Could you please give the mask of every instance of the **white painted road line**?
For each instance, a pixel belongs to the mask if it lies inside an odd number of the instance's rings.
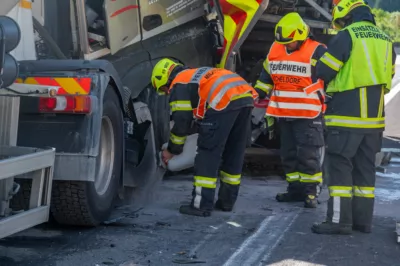
[[[202,240],[200,240],[198,244],[193,248],[189,251],[189,256],[191,257],[195,255],[196,255],[197,251],[213,237],[217,231],[228,224],[224,220],[222,223],[217,226],[213,226],[209,231],[210,232],[206,234]],[[233,220],[236,214],[231,215],[228,220]]]
[[[400,153],[400,149],[396,148],[383,148],[382,147],[381,152],[389,152]]]
[[[376,172],[376,176],[383,177],[387,178],[398,179],[400,180],[400,173],[395,173],[391,172],[385,173]]]
[[[283,219],[278,221],[279,223],[282,222],[287,226],[285,227],[281,227],[284,228],[283,231],[280,231],[280,235],[278,230],[273,232],[280,237],[276,240],[277,241],[271,242],[274,244],[270,247],[268,247],[264,248],[264,251],[267,250],[267,252],[262,259],[259,265],[262,266],[267,264],[264,263],[268,262],[269,259],[272,253],[275,249],[278,244],[282,241],[285,235],[292,225],[297,219],[297,218],[301,212],[301,210],[291,214],[291,216],[285,215]]]
[[[258,265],[262,261],[268,260],[273,251],[282,239],[283,239],[284,235],[297,218],[301,211],[301,209],[297,211],[289,213],[282,213],[267,217],[261,222],[259,228],[250,236],[245,240],[224,264],[224,266],[240,266],[247,265],[245,266]]]
[[[391,158],[390,162],[393,163],[400,163],[400,158],[396,157],[392,157],[394,158]]]

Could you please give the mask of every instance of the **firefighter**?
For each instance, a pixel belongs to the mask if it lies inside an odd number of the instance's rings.
[[[158,93],[164,93],[170,96],[169,100],[174,124],[171,130],[168,148],[162,151],[162,156],[165,163],[174,156],[181,153],[194,115],[199,126],[199,132],[194,170],[194,184],[191,204],[180,206],[180,213],[185,214],[205,217],[210,216],[214,207],[222,211],[232,211],[237,198],[240,184],[242,167],[251,119],[251,113],[254,105],[254,101],[258,96],[257,92],[243,79],[239,75],[224,69],[205,67],[191,69],[169,59],[163,59],[154,66],[152,77],[152,83]],[[218,175],[221,177],[218,198],[214,206],[214,198]]]
[[[317,208],[317,192],[318,186],[322,181],[322,173],[320,160],[322,147],[324,146],[323,127],[324,96],[323,89],[323,84],[317,82],[315,75],[315,64],[327,49],[324,45],[310,38],[310,30],[298,13],[292,12],[284,16],[277,24],[275,28],[275,40],[263,65],[263,69],[255,87],[261,98],[271,97],[266,113],[267,123],[271,129],[271,117],[277,118],[280,129],[280,149],[283,166],[288,184],[287,192],[275,195],[278,202],[303,201],[306,208]]]
[[[382,133],[385,127],[384,108],[384,94],[390,90],[394,73],[395,53],[391,40],[384,32],[377,27],[369,6],[363,0],[342,0],[337,2],[333,9],[333,26],[340,31],[331,41],[326,52],[317,64],[317,77],[323,80],[327,86],[326,91],[331,98],[327,105],[325,120],[327,128],[327,154],[329,178],[328,185],[330,196],[328,203],[327,218],[325,222],[313,225],[312,232],[322,234],[352,234],[352,229],[367,233],[371,232],[374,202],[375,178],[375,154],[380,151],[382,142]]]

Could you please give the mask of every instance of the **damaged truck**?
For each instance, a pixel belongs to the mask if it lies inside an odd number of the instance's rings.
[[[20,103],[14,107],[18,115],[16,146],[41,148],[52,147],[56,150],[50,203],[51,215],[60,224],[94,226],[108,219],[116,204],[141,204],[152,194],[153,188],[166,172],[160,166],[158,154],[163,144],[168,141],[170,124],[168,98],[155,94],[149,83],[153,66],[162,58],[167,57],[193,67],[204,66],[216,66],[236,71],[252,84],[256,81],[266,54],[273,41],[275,24],[284,14],[294,11],[299,12],[310,26],[314,38],[325,43],[329,38],[331,0],[172,0],[4,0],[0,5],[2,14],[12,18],[18,23],[23,38],[13,52],[19,63],[19,73],[14,85],[20,90],[1,89],[0,95],[20,96]],[[29,211],[32,207],[32,179],[14,175],[14,189],[11,197],[4,199],[3,213],[14,213],[18,211]],[[253,145],[271,149],[279,149],[279,142],[257,133]],[[24,91],[20,85],[55,88],[57,93]],[[260,120],[255,119],[253,129],[257,129]],[[3,113],[1,119],[5,119],[7,114]]]

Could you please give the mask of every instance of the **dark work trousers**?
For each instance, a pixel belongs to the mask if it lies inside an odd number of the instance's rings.
[[[298,195],[310,195],[317,196],[317,185],[322,182],[321,150],[324,145],[324,127],[323,120],[320,116],[314,119],[283,119],[279,118],[280,134],[280,143],[281,159],[288,183],[288,192]]]
[[[327,142],[327,155],[329,176],[328,185],[330,196],[328,203],[327,220],[334,223],[350,225],[370,226],[372,222],[374,203],[375,177],[375,160],[376,154],[380,151],[382,143],[382,133],[357,133],[349,131],[332,129],[328,129]]]
[[[212,110],[208,110],[203,120],[199,122],[199,130],[197,154],[195,159],[194,172],[194,185],[191,205],[195,208],[205,210],[212,210],[214,205],[215,190],[217,182],[217,177],[221,177],[218,199],[224,207],[233,207],[237,198],[240,184],[242,168],[251,119],[251,114],[253,107],[244,107],[235,110],[220,112]]]

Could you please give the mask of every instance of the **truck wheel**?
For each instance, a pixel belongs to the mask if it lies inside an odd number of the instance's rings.
[[[58,181],[53,183],[52,202],[52,212],[55,219],[58,223],[71,225],[90,226],[95,226],[106,220],[109,216],[114,206],[114,201],[118,191],[122,168],[123,136],[123,117],[120,106],[118,97],[113,88],[109,87],[106,91],[103,100],[103,114],[101,124],[101,135],[99,145],[99,154],[97,160],[96,177],[94,182]]]

